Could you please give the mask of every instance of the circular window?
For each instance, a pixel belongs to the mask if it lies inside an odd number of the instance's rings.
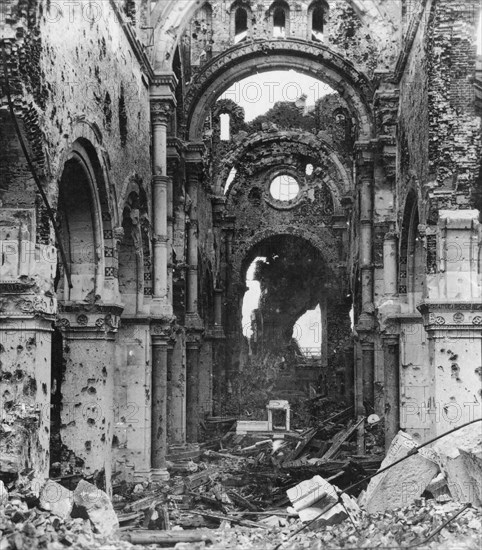
[[[272,181],[270,187],[270,193],[272,197],[276,200],[285,202],[293,200],[299,194],[300,188],[296,180],[292,176],[285,174],[275,177]]]

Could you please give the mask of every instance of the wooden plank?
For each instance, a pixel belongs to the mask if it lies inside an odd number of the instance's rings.
[[[336,435],[331,446],[325,454],[321,458],[322,461],[327,461],[335,457],[335,456],[340,449],[343,443],[349,439],[364,421],[364,416],[355,423],[351,425],[345,430]]]
[[[179,543],[194,543],[199,542],[212,543],[213,541],[211,534],[202,530],[183,530],[163,531],[141,530],[137,530],[135,531],[127,532],[122,535],[122,539],[134,544],[148,545],[155,544],[166,547],[172,547]]]
[[[191,511],[188,513],[192,514],[201,515],[201,516],[222,521],[224,520],[229,521],[233,523],[236,523],[250,527],[256,528],[269,529],[267,526],[248,520],[229,515],[225,515],[215,514],[209,512],[197,511]]]

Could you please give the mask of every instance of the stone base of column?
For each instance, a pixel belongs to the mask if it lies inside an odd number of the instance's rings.
[[[200,457],[201,452],[200,445],[196,443],[186,444],[176,444],[170,445],[168,451],[167,460],[173,462],[191,459]]]
[[[146,482],[150,483],[152,480],[152,470],[136,470],[134,473],[133,479],[135,483],[139,483]]]
[[[204,324],[202,319],[201,318],[198,313],[187,313],[185,316],[185,326],[187,329],[196,330],[203,330],[204,328]]]
[[[152,469],[150,473],[150,481],[153,483],[161,483],[169,480],[170,476],[166,468],[161,468],[159,469]]]

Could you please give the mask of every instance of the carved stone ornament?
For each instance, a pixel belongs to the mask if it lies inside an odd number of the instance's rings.
[[[78,325],[82,326],[86,326],[88,323],[88,319],[87,315],[83,314],[80,314],[77,318],[76,320]]]
[[[104,318],[98,318],[95,323],[95,326],[99,328],[100,329],[104,328],[105,323]]]
[[[70,328],[70,321],[66,318],[58,318],[55,323],[56,327],[60,330],[64,329],[65,330]]]
[[[161,124],[166,125],[173,111],[173,107],[172,103],[168,101],[158,100],[153,100],[150,104],[151,114],[151,118],[152,124]]]
[[[457,324],[463,323],[464,319],[465,321],[465,316],[460,312],[458,312],[453,315],[453,321]]]

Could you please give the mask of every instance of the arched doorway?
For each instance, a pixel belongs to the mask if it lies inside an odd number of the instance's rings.
[[[54,382],[52,400],[56,410],[52,418],[52,463],[61,462],[61,476],[80,472],[101,487],[110,490],[112,460],[111,455],[114,418],[113,404],[115,335],[121,308],[109,303],[112,287],[106,280],[117,279],[117,267],[105,265],[114,260],[113,255],[105,253],[112,241],[111,216],[101,168],[93,146],[84,140],[78,140],[73,145],[65,161],[60,179],[57,211],[60,237],[66,254],[67,266],[58,265],[55,285],[59,306],[52,348],[52,377]]]

